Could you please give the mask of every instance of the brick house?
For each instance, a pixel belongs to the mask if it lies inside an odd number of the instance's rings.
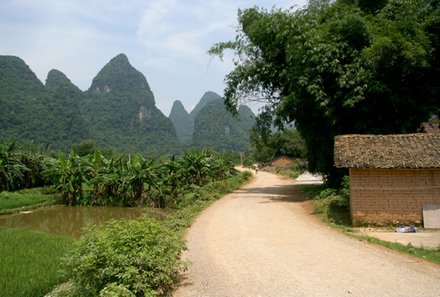
[[[416,134],[382,135],[344,135],[335,137],[334,153],[334,165],[339,168],[349,168],[350,176],[350,187],[351,195],[350,199],[351,215],[353,225],[401,223],[420,223],[423,219],[423,205],[428,204],[440,204],[440,133],[418,133]]]

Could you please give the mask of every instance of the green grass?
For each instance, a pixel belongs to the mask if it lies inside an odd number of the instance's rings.
[[[45,193],[45,188],[36,188],[32,189],[26,189],[14,192],[7,192],[5,191],[0,193],[0,214],[4,214],[11,213],[23,210],[28,209],[39,207],[56,203],[59,198],[58,194],[51,194]]]
[[[59,270],[62,256],[70,249],[73,240],[69,238],[51,235],[43,233],[12,229],[0,228],[0,295],[3,297],[24,297],[43,296],[64,280],[60,278]]]
[[[362,241],[366,241],[375,244],[381,245],[391,249],[397,251],[417,257],[428,261],[436,264],[440,264],[440,248],[434,249],[427,249],[415,247],[410,244],[406,246],[398,243],[395,243],[378,239],[373,237],[353,234],[356,238]]]

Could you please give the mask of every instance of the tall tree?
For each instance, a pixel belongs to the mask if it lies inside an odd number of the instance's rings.
[[[420,123],[439,113],[438,58],[438,48],[439,6],[436,0],[376,1],[370,5],[363,1],[345,1],[310,1],[307,7],[295,11],[274,9],[270,11],[256,8],[239,11],[238,18],[240,26],[235,40],[216,44],[210,50],[211,54],[222,56],[225,50],[232,49],[235,53],[235,69],[226,76],[225,102],[231,111],[244,101],[263,100],[268,103],[261,117],[269,119],[273,116],[280,122],[293,122],[306,141],[310,171],[325,173],[331,183],[338,183],[341,175],[333,166],[333,137],[338,134],[355,133],[404,133],[416,131]]]

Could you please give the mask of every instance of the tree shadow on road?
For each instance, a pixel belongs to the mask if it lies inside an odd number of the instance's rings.
[[[269,199],[260,203],[265,203],[294,202],[301,202],[309,200],[306,196],[301,190],[299,186],[295,184],[289,185],[284,185],[265,187],[255,187],[243,188],[235,192],[245,194],[249,199],[264,198]]]

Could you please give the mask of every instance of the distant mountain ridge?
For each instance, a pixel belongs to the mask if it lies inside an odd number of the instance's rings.
[[[75,95],[76,89],[67,90],[71,87],[60,72],[51,72],[48,78],[48,88],[41,82],[23,60],[14,56],[0,56],[0,139],[15,139],[25,142],[33,141],[37,144],[51,144],[55,149],[68,150],[72,142],[78,141],[88,136],[86,128],[81,122],[81,116],[76,102]]]
[[[208,91],[202,97],[199,102],[189,114],[180,101],[175,101],[169,117],[175,125],[178,138],[185,143],[189,143],[195,147],[210,147],[217,150],[238,151],[246,151],[249,147],[249,137],[250,131],[255,124],[255,116],[250,108],[244,105],[239,108],[237,117],[232,116],[225,108],[222,97],[214,92]]]
[[[181,101],[175,100],[173,104],[169,117],[173,123],[176,130],[177,136],[182,143],[187,144],[191,144],[193,128],[194,124],[194,120],[186,110]]]
[[[91,87],[85,93],[85,98],[80,104],[82,114],[93,132],[99,146],[113,147],[124,152],[142,152],[153,153],[158,151],[169,153],[176,152],[178,141],[174,127],[170,119],[164,116],[156,106],[154,96],[144,75],[131,66],[128,59],[124,54],[120,54],[109,61],[94,78]]]
[[[72,146],[87,140],[94,140],[101,148],[111,148],[121,152],[131,153],[138,152],[149,154],[178,153],[182,147],[207,146],[220,149],[243,150],[248,142],[250,128],[255,121],[255,117],[250,109],[239,111],[239,120],[232,118],[225,110],[222,97],[213,92],[206,92],[192,111],[188,113],[180,100],[175,102],[168,119],[156,106],[154,95],[144,75],[133,67],[125,54],[119,54],[110,60],[98,73],[93,80],[90,88],[83,92],[76,86],[60,70],[50,70],[44,85],[23,60],[14,56],[0,56],[0,140],[15,139],[26,143],[32,141],[38,144],[49,144],[56,150],[69,151]],[[219,131],[230,131],[223,134]],[[247,116],[242,116],[243,111]]]

